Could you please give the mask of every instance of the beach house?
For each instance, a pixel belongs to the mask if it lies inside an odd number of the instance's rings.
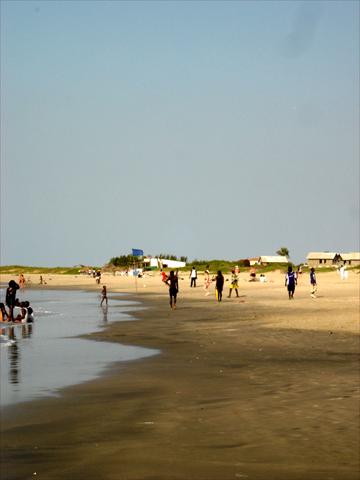
[[[248,260],[250,266],[259,265],[260,257],[254,257],[246,259]]]
[[[360,252],[351,252],[347,253],[342,253],[340,254],[343,264],[349,266],[359,266],[360,264]]]
[[[262,265],[281,264],[288,264],[289,262],[288,258],[285,256],[281,256],[277,255],[275,256],[260,256],[258,260],[258,264]]]
[[[171,268],[175,269],[182,268],[186,266],[186,262],[179,261],[162,258],[152,257],[147,257],[143,259],[143,262],[144,266],[148,268],[155,269]]]
[[[328,252],[310,252],[307,256],[307,262],[309,267],[325,267],[336,266],[341,265],[342,261],[341,255],[335,252]]]

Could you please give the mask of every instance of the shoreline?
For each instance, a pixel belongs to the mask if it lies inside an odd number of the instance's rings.
[[[166,289],[149,285],[138,292],[123,291],[129,299],[142,302],[148,308],[130,313],[137,321],[116,322],[86,337],[159,349],[160,355],[112,366],[100,378],[65,389],[59,397],[30,402],[25,408],[10,407],[1,423],[2,478],[10,480],[30,477],[36,471],[38,478],[55,479],[187,479],[225,480],[236,477],[259,479],[356,479],[359,473],[358,364],[359,353],[357,304],[349,301],[357,296],[357,277],[343,287],[340,297],[320,298],[317,305],[302,297],[302,288],[293,303],[285,299],[280,282],[264,286],[240,284],[240,299],[232,299],[219,305],[198,286],[195,292],[186,287],[187,279],[180,284],[179,308],[174,313],[169,309]],[[344,314],[352,317],[345,330],[339,327],[338,320]],[[330,279],[329,292],[340,288],[336,279]],[[110,287],[110,299],[118,293]],[[98,284],[88,290],[100,290]]]

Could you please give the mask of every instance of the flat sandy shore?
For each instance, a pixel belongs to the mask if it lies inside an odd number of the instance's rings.
[[[210,296],[205,297],[200,276],[197,288],[190,289],[187,276],[181,280],[177,311],[171,311],[168,304],[168,292],[157,274],[137,281],[123,277],[103,276],[102,283],[108,286],[110,304],[117,292],[124,292],[149,308],[134,312],[137,321],[116,322],[93,338],[160,349],[162,354],[140,361],[117,364],[97,380],[65,389],[62,396],[31,402],[3,410],[1,421],[1,479],[82,480],[226,480],[230,479],[279,480],[338,480],[359,479],[359,406],[359,274],[350,271],[348,281],[341,281],[336,273],[318,273],[318,299],[310,298],[308,275],[302,274],[293,302],[288,300],[281,273],[269,274],[267,283],[249,283],[247,274],[241,274],[239,298],[227,299],[227,281],[223,303],[216,302],[212,286]],[[100,288],[92,278],[46,275],[47,285],[35,288],[67,287],[93,289],[100,299]],[[31,277],[33,286],[38,283],[39,275]],[[3,276],[0,281],[5,282],[11,278]]]

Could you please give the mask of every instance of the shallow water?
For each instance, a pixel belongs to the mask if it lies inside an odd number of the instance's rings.
[[[138,303],[121,300],[109,299],[109,307],[100,307],[100,297],[98,293],[66,290],[27,290],[19,294],[20,300],[29,300],[34,310],[35,322],[31,324],[0,328],[1,337],[0,350],[0,403],[1,407],[46,396],[57,395],[60,388],[88,381],[97,377],[113,362],[133,360],[157,354],[157,350],[77,338],[80,335],[102,330],[106,324],[116,321],[129,321],[133,318],[126,312],[140,307]],[[5,291],[1,289],[1,299],[4,299]]]

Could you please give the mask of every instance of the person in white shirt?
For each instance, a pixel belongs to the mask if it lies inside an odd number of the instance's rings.
[[[191,271],[190,274],[189,278],[191,279],[190,287],[196,287],[197,272],[194,266],[193,266]]]

